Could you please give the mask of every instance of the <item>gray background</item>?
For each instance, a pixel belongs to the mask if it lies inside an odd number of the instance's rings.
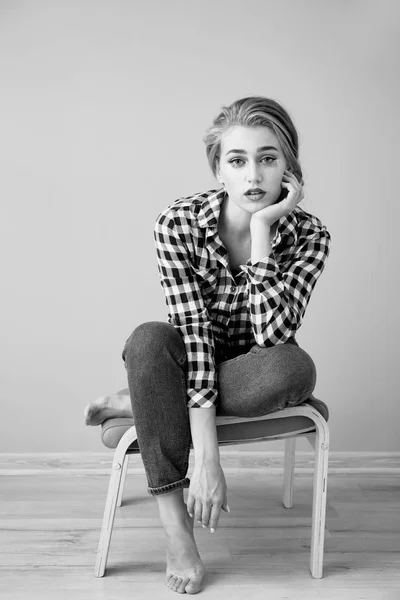
[[[98,428],[85,428],[82,409],[90,400],[128,386],[120,351],[132,330],[144,320],[167,320],[167,309],[158,277],[152,231],[157,214],[176,198],[219,187],[208,168],[202,135],[222,106],[248,94],[274,97],[289,110],[299,131],[306,197],[300,206],[319,217],[332,233],[332,250],[327,266],[315,290],[296,340],[315,360],[318,376],[315,394],[330,405],[331,450],[349,451],[400,451],[398,428],[400,409],[398,386],[399,288],[398,266],[399,208],[398,179],[399,118],[399,4],[387,1],[301,1],[231,0],[147,2],[41,0],[0,2],[0,194],[2,206],[1,229],[1,389],[0,450],[6,452],[102,450]]]

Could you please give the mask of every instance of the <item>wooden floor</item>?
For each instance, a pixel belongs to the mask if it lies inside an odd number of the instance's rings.
[[[242,453],[238,445],[235,450],[220,448],[221,462],[227,480],[230,515],[222,512],[217,533],[213,534],[196,524],[196,541],[207,571],[200,597],[221,600],[330,599],[400,600],[400,455],[349,455],[331,453],[329,462],[328,495],[323,579],[312,579],[309,568],[312,492],[312,454],[297,454],[295,482],[294,507],[286,510],[282,504],[283,455],[279,452],[268,453],[267,444],[264,452]],[[100,454],[36,455],[0,455],[0,599],[5,600],[80,600],[169,599],[181,596],[164,586],[165,558],[164,536],[159,522],[156,500],[147,493],[147,483],[139,455],[131,456],[123,505],[117,512],[106,574],[104,578],[95,578],[93,571],[112,458],[111,451]]]

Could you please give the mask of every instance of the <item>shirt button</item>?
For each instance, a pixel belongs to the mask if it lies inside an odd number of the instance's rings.
[[[236,286],[234,286],[232,285],[230,289],[231,292],[235,292],[236,290]]]

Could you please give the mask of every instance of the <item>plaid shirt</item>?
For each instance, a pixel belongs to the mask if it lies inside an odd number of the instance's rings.
[[[301,324],[313,289],[324,268],[330,249],[330,234],[318,218],[297,206],[287,215],[279,220],[270,255],[252,264],[250,259],[241,266],[241,273],[234,278],[229,265],[229,255],[218,234],[218,222],[221,205],[227,192],[221,190],[212,190],[176,200],[158,215],[154,230],[159,275],[169,311],[168,320],[181,334],[186,349],[188,362],[187,381],[188,407],[209,408],[217,402],[217,372],[215,358],[217,346],[246,346],[257,345],[267,347],[285,343],[294,336]]]

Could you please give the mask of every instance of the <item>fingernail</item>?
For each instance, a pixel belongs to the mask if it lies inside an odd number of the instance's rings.
[[[211,533],[215,533],[215,529],[211,528]]]
[[[231,512],[229,507],[227,504],[227,508],[226,506],[227,509],[227,512],[230,513]]]
[[[207,528],[206,527],[203,523],[202,526],[203,528]]]
[[[194,518],[193,517],[193,514],[189,513],[188,513],[190,517]]]

